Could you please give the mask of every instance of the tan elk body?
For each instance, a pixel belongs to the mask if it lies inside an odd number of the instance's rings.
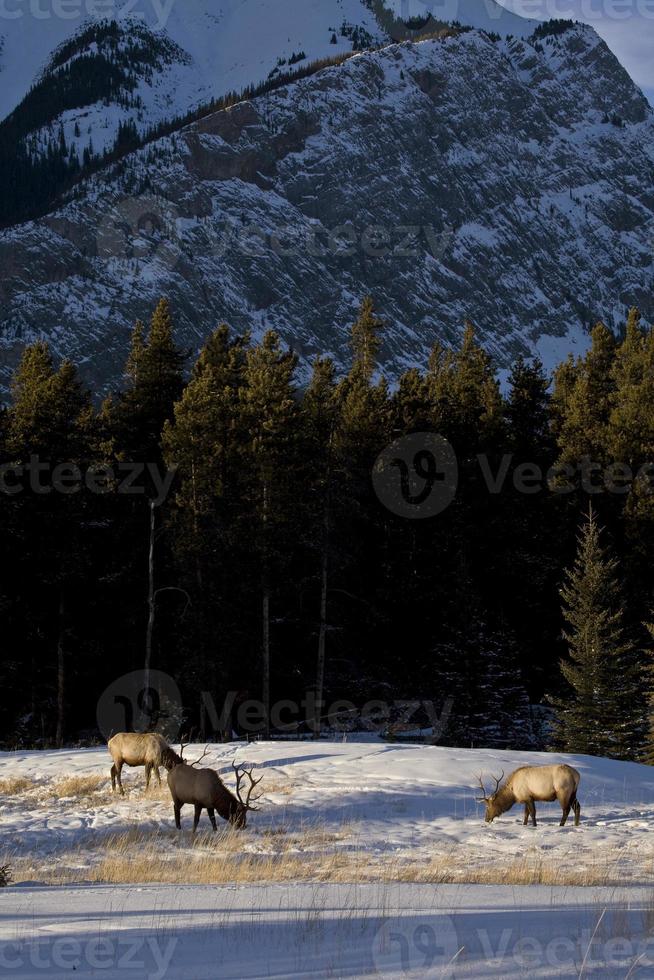
[[[149,787],[151,775],[154,770],[159,786],[161,781],[159,770],[161,766],[169,769],[179,758],[163,737],[156,733],[118,733],[111,738],[108,743],[108,748],[113,760],[111,770],[112,790],[116,790],[116,782],[122,795],[124,793],[121,778],[121,773],[123,765],[131,767],[145,767],[146,789]]]
[[[575,825],[579,824],[581,808],[576,795],[580,780],[580,772],[566,764],[520,767],[510,774],[504,784],[500,786],[504,773],[496,780],[495,790],[491,795],[487,795],[480,775],[479,780],[484,794],[479,801],[486,804],[485,821],[489,822],[508,810],[516,803],[524,804],[525,809],[523,825],[526,825],[531,815],[533,826],[536,826],[536,802],[551,802],[558,800],[563,811],[560,826],[564,826],[572,808],[575,818]]]

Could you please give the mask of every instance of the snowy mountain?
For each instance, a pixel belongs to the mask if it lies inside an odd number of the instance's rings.
[[[99,91],[79,85],[72,106],[49,99],[47,127],[53,129],[63,123],[67,140],[81,155],[91,136],[96,151],[112,146],[120,120],[133,119],[141,132],[158,122],[186,112],[192,106],[260,82],[285,65],[327,57],[391,40],[404,26],[399,14],[415,25],[430,26],[429,6],[419,0],[223,0],[192,0],[170,4],[121,0],[112,7],[116,15],[102,20],[83,16],[81,4],[76,16],[58,17],[54,5],[44,4],[43,16],[36,17],[18,7],[19,17],[0,19],[0,121],[21,106],[33,86],[51,86],[65,72],[82,62],[90,73],[106,62],[117,66],[123,85]],[[535,25],[503,9],[491,0],[437,5],[442,20],[457,19],[471,26],[522,35]],[[151,58],[132,57],[131,63],[121,64],[120,57],[130,46],[151,54]],[[75,136],[75,123],[82,135]]]
[[[204,118],[140,150],[77,187],[68,201],[43,219],[7,230],[0,237],[0,332],[5,380],[24,342],[45,335],[57,351],[83,363],[87,377],[100,388],[119,378],[133,319],[147,316],[161,295],[171,297],[183,345],[195,350],[219,320],[259,334],[272,326],[298,350],[305,365],[315,353],[330,352],[343,363],[347,327],[362,296],[371,292],[388,323],[384,352],[385,368],[393,375],[424,357],[436,338],[455,343],[467,316],[478,324],[480,338],[504,366],[516,353],[537,350],[557,358],[584,341],[586,327],[598,316],[617,327],[630,304],[638,304],[647,318],[653,315],[651,231],[654,214],[654,120],[648,103],[592,28],[556,24],[541,28],[528,40],[498,40],[475,31],[358,54],[342,64]]]

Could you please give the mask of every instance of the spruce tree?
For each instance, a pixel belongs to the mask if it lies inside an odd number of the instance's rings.
[[[131,459],[148,462],[161,461],[161,437],[165,423],[172,418],[174,404],[180,396],[184,387],[183,370],[186,355],[175,345],[170,307],[167,300],[161,299],[153,314],[146,339],[142,323],[137,321],[132,336],[131,346],[126,365],[126,387],[113,402],[110,423],[117,452]]]
[[[47,634],[53,632],[56,637],[56,718],[54,737],[57,747],[63,744],[66,712],[67,644],[76,585],[83,580],[87,559],[87,538],[84,521],[87,500],[80,492],[60,492],[52,482],[55,467],[59,464],[78,466],[80,475],[89,464],[93,415],[89,394],[84,388],[73,365],[66,361],[56,370],[49,348],[41,341],[26,348],[12,382],[12,399],[7,418],[7,445],[13,458],[23,463],[32,461],[45,468],[39,476],[40,492],[25,490],[13,503],[14,520],[22,527],[24,551],[35,554],[36,562],[32,570],[33,578],[45,592],[43,603],[52,620],[41,624],[40,629]],[[34,622],[39,623],[43,614],[40,610],[33,610]]]
[[[351,338],[354,368],[361,373],[362,377],[367,381],[371,380],[377,365],[378,356],[381,345],[381,333],[383,329],[384,323],[376,314],[372,297],[368,296],[362,302],[357,319],[352,327]]]
[[[590,349],[574,368],[567,361],[555,372],[553,402],[555,425],[559,448],[559,463],[576,465],[585,457],[596,463],[605,463],[608,458],[608,425],[612,400],[613,382],[611,373],[616,351],[616,342],[612,333],[601,321],[593,328]]]
[[[271,687],[271,606],[275,584],[282,576],[293,538],[296,534],[294,496],[298,489],[293,478],[297,471],[297,455],[299,444],[299,410],[294,382],[297,356],[283,348],[279,336],[270,330],[260,344],[247,351],[243,387],[240,392],[241,407],[246,434],[243,448],[248,472],[249,512],[253,521],[255,549],[260,561],[261,599],[261,621],[262,699],[264,708],[265,730],[269,732]]]
[[[617,579],[618,563],[601,543],[601,531],[591,507],[579,535],[577,555],[573,567],[567,571],[565,584],[561,590],[564,618],[567,624],[564,634],[570,654],[559,666],[569,689],[552,700],[556,713],[556,743],[565,751],[620,758],[634,758],[638,750],[642,717],[635,650],[626,636],[623,626],[624,608]]]
[[[228,686],[231,665],[225,652],[230,648],[247,646],[247,641],[239,632],[246,619],[243,597],[248,592],[239,540],[248,538],[238,516],[244,488],[242,447],[247,433],[241,423],[241,390],[244,384],[245,355],[248,339],[243,337],[231,338],[227,325],[221,325],[207,340],[192,371],[191,379],[174,408],[174,418],[165,425],[162,439],[166,464],[177,468],[175,497],[171,518],[174,556],[185,588],[193,598],[194,616],[185,626],[182,640],[187,668],[196,679],[198,686],[213,690]],[[233,567],[241,567],[238,587],[234,588]]]

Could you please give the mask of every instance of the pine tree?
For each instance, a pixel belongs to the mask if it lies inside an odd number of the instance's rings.
[[[126,365],[126,388],[113,403],[111,425],[117,452],[137,461],[156,462],[161,460],[161,437],[165,423],[172,418],[174,405],[182,393],[185,356],[174,342],[172,320],[168,301],[162,298],[153,313],[147,337],[142,323],[137,321],[132,336],[131,346]]]
[[[78,377],[75,367],[67,360],[56,370],[47,344],[38,342],[25,350],[12,382],[12,400],[7,419],[7,444],[14,459],[35,462],[48,469],[50,479],[57,464],[71,464],[79,467],[80,473],[89,465],[93,413],[89,396]],[[66,704],[67,641],[74,586],[83,577],[86,560],[86,539],[83,520],[85,501],[78,494],[58,493],[46,476],[39,484],[47,488],[44,492],[24,494],[15,503],[25,528],[23,547],[29,552],[34,541],[38,542],[38,563],[33,575],[45,588],[50,600],[56,635],[56,712],[55,745],[63,745]]]
[[[608,455],[608,425],[612,399],[613,384],[611,372],[616,350],[615,337],[601,321],[594,327],[591,337],[591,347],[585,356],[573,367],[568,360],[555,373],[554,382],[553,407],[555,426],[559,447],[559,463],[577,465],[585,456],[597,463],[606,463]]]
[[[438,344],[430,357],[427,382],[432,410],[432,422],[435,429],[452,443],[460,461],[474,457],[479,452],[488,452],[501,441],[503,430],[503,404],[491,357],[476,343],[474,325],[466,323],[460,350],[447,352]]]
[[[238,589],[234,589],[232,569],[243,565],[238,543],[240,538],[247,540],[247,533],[239,534],[239,507],[244,490],[242,446],[246,438],[246,431],[241,423],[241,390],[243,386],[247,337],[230,338],[228,326],[222,325],[207,340],[193,369],[191,379],[174,408],[174,419],[165,425],[162,440],[166,465],[177,468],[174,506],[171,519],[174,555],[185,587],[193,597],[194,615],[181,640],[189,645],[185,659],[199,686],[214,690],[227,684],[231,665],[222,652],[235,645],[245,646],[242,636],[237,638],[239,623],[244,622],[243,597],[247,590],[242,569]]]
[[[312,377],[304,395],[302,406],[304,430],[304,454],[308,485],[312,491],[306,502],[306,528],[313,546],[317,550],[320,587],[316,675],[316,717],[314,721],[314,733],[317,737],[320,733],[325,681],[327,646],[329,581],[333,563],[335,514],[339,511],[339,486],[338,463],[335,451],[335,439],[339,415],[338,390],[335,380],[335,367],[330,358],[317,358],[314,363]]]
[[[249,471],[249,502],[255,525],[255,548],[259,556],[261,573],[262,671],[262,694],[266,731],[269,731],[271,686],[271,605],[274,583],[281,574],[290,548],[289,537],[296,533],[293,519],[295,515],[293,474],[297,469],[296,456],[299,444],[299,411],[294,383],[294,374],[297,364],[297,355],[283,349],[278,335],[270,330],[260,344],[247,351],[243,386],[240,395],[246,434],[244,451]]]
[[[371,380],[377,365],[377,360],[381,344],[380,336],[385,323],[376,315],[372,297],[368,296],[362,302],[357,319],[352,327],[351,336],[354,369],[367,381]]]
[[[508,428],[510,446],[518,459],[539,463],[551,454],[552,444],[549,426],[549,407],[548,380],[544,373],[542,362],[537,358],[528,363],[521,355],[513,365],[509,379],[509,390],[505,412]]]
[[[561,661],[561,672],[570,689],[565,694],[552,699],[557,714],[556,743],[565,751],[620,758],[634,758],[639,745],[639,732],[642,716],[634,648],[627,638],[622,624],[624,609],[617,580],[618,564],[601,544],[601,531],[591,508],[579,536],[576,560],[561,591],[564,617],[568,625],[564,634],[569,650],[569,659]]]

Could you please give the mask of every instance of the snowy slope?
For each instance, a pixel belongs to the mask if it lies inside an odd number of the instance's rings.
[[[119,173],[108,171],[80,186],[75,197],[41,220],[0,233],[0,260],[6,269],[0,286],[0,336],[5,384],[22,344],[43,335],[56,352],[82,363],[87,379],[103,391],[120,377],[133,320],[147,319],[161,295],[170,296],[182,345],[194,351],[221,319],[258,337],[270,327],[298,351],[305,373],[314,354],[330,353],[344,366],[343,338],[362,297],[371,293],[387,322],[382,358],[390,376],[425,360],[436,339],[456,345],[466,317],[476,322],[481,340],[504,368],[518,354],[542,350],[550,364],[583,346],[588,325],[600,318],[619,329],[629,305],[638,305],[647,319],[653,315],[652,256],[654,124],[650,107],[594,30],[580,26],[539,39],[495,41],[478,32],[365,52],[340,65],[205,119],[128,157]]]
[[[116,19],[127,27],[133,17],[156,33],[163,32],[191,58],[188,68],[179,67],[177,73],[161,80],[160,87],[173,99],[176,112],[186,111],[192,104],[265,80],[279,58],[287,58],[294,52],[304,51],[309,61],[352,50],[352,41],[340,34],[343,23],[364,28],[375,39],[384,40],[384,32],[364,0],[186,0],[182,3],[156,4],[142,0],[134,6],[133,0],[119,0],[109,8],[116,11]],[[50,3],[39,6],[48,16],[32,17],[26,4],[17,8],[24,16],[0,19],[0,120],[15,108],[44,69],[56,48],[90,22],[80,3],[77,16],[57,17]],[[520,36],[531,32],[535,23],[505,10],[493,0],[453,0],[441,5],[426,4],[419,0],[386,0],[388,8],[403,16],[425,16],[431,7],[441,20],[456,20],[471,26]],[[332,33],[337,34],[337,44],[331,44]]]
[[[213,766],[231,783],[231,760],[251,763],[264,778],[262,807],[242,833],[190,837],[190,808],[182,810],[183,834],[175,832],[167,789],[144,795],[142,770],[125,771],[126,798],[112,798],[109,790],[107,750],[1,753],[1,778],[26,777],[34,786],[0,799],[0,864],[12,863],[17,886],[0,890],[0,954],[14,960],[16,977],[89,977],[99,975],[97,959],[114,964],[114,975],[196,980],[274,976],[289,977],[546,977],[648,978],[654,968],[654,948],[650,941],[654,811],[654,771],[649,767],[589,757],[384,744],[368,741],[212,745],[203,764]],[[580,771],[581,826],[559,828],[559,804],[539,804],[539,827],[523,827],[518,807],[487,826],[476,798],[480,771],[486,779],[524,764],[550,763],[567,760]],[[129,885],[82,884],[103,877],[93,872],[107,854],[137,861],[149,845],[152,856],[173,862],[183,876],[175,885],[139,883],[138,874]],[[545,882],[558,870],[593,882],[605,876],[606,887],[465,885],[477,875],[495,875],[522,862],[540,870]],[[261,859],[260,879],[251,884],[229,883],[218,868],[217,884],[199,885],[206,865],[224,857],[237,872],[239,858]],[[87,796],[56,797],[53,788],[59,778],[99,774],[106,781]],[[270,873],[278,857],[278,873],[291,861],[299,880],[274,883]],[[140,964],[115,966],[134,943]],[[202,745],[186,749],[189,759],[201,754]],[[59,876],[67,887],[42,887]]]
[[[55,980],[95,980],[103,975],[130,980],[258,980],[274,977],[287,980],[381,977],[391,980],[523,980],[527,978],[568,978],[572,980],[651,980],[654,961],[651,933],[651,888],[554,888],[550,887],[323,884],[261,885],[213,886],[166,885],[4,889],[0,891],[0,943],[13,977]]]
[[[651,767],[589,757],[557,755],[556,760],[574,765],[582,775],[578,796],[582,807],[582,824],[561,829],[559,804],[539,804],[539,827],[523,826],[520,806],[486,826],[482,806],[478,804],[480,771],[492,787],[491,774],[508,773],[522,764],[552,764],[554,755],[543,753],[390,745],[373,740],[342,743],[266,743],[212,746],[202,764],[214,767],[232,784],[231,760],[263,770],[269,786],[261,812],[251,816],[242,840],[243,853],[266,854],[281,827],[286,835],[316,826],[325,832],[322,848],[346,854],[364,852],[368,864],[360,875],[371,880],[381,877],[385,863],[396,866],[399,873],[438,860],[458,862],[461,881],[481,863],[498,869],[508,859],[527,852],[533,859],[591,870],[607,862],[608,878],[636,884],[653,882],[654,772]],[[33,878],[43,873],[56,854],[58,868],[88,866],[95,859],[89,845],[137,827],[148,833],[172,830],[172,808],[167,791],[143,798],[143,770],[123,771],[127,797],[112,797],[108,791],[110,758],[105,749],[77,751],[0,753],[3,778],[25,776],[35,783],[31,796],[5,797],[0,808],[1,864],[7,855],[34,857]],[[106,776],[107,783],[84,801],[49,796],[49,788],[59,776],[94,774]],[[191,746],[185,753],[189,759],[201,755],[204,746]],[[182,810],[182,826],[190,830],[192,810]],[[174,843],[162,841],[162,847],[170,848]]]

